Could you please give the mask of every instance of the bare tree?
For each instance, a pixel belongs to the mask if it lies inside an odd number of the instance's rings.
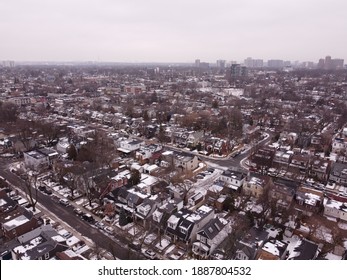
[[[26,196],[30,204],[33,209],[33,213],[34,212],[36,211],[36,207],[38,200],[38,184],[37,179],[38,181],[39,172],[31,172],[31,173],[28,178],[23,184],[24,184],[24,188]]]
[[[244,237],[246,232],[252,227],[251,223],[247,215],[243,215],[237,214],[233,217],[233,219],[231,223],[231,230],[228,235],[226,239],[222,244],[223,244],[223,248],[225,252],[225,258],[228,259],[234,259],[235,257],[239,241]]]
[[[39,122],[41,123],[35,123],[36,128],[37,127],[40,134],[40,136],[41,134],[46,145],[50,146],[59,140],[59,128],[55,125],[51,123],[43,123]]]
[[[18,117],[18,109],[16,105],[12,103],[9,102],[3,103],[1,101],[0,106],[0,123],[12,122],[10,123],[16,122],[16,121]]]

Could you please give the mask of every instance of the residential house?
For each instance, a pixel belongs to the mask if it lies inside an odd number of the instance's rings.
[[[243,129],[243,133],[246,141],[249,143],[254,140],[258,138],[260,135],[260,127],[256,125],[245,125]]]
[[[257,198],[261,197],[264,192],[265,188],[267,187],[270,182],[270,178],[265,176],[259,176],[253,175],[255,176],[249,176],[246,180],[244,185],[242,189],[243,193],[249,196],[251,196]]]
[[[314,212],[316,213],[320,211],[323,204],[324,194],[322,191],[316,190],[308,187],[302,186],[300,186],[297,190],[296,192],[295,199],[297,203],[301,206],[303,206],[303,210],[306,211],[310,212]]]
[[[236,171],[235,171],[228,169],[229,170],[225,170],[220,176],[220,180],[226,184],[226,188],[227,186],[230,190],[237,191],[241,190],[241,189],[245,182],[246,178],[246,174],[242,172]]]
[[[145,174],[154,175],[158,172],[160,168],[159,167],[158,165],[154,164],[144,164],[143,167],[143,171]]]
[[[256,255],[256,259],[259,260],[282,260],[286,258],[288,244],[284,242],[280,241],[276,239],[270,239],[259,249]]]
[[[46,148],[42,148],[40,149],[34,150],[27,152],[24,153],[24,162],[26,167],[32,169],[37,170],[43,168],[47,168],[52,165],[59,155],[55,150]]]
[[[347,186],[347,165],[346,163],[335,162],[332,166],[329,178],[329,181],[335,182],[342,185]]]
[[[153,213],[152,216],[152,221],[153,225],[160,229],[165,230],[167,225],[167,220],[175,213],[183,209],[183,200],[179,198],[171,198],[163,202],[163,204],[157,208],[156,209]]]
[[[314,178],[323,182],[326,182],[328,179],[330,173],[331,167],[331,163],[329,160],[320,158],[319,157],[315,157],[310,161],[309,174],[310,176]]]
[[[188,147],[196,147],[200,141],[201,141],[204,134],[204,131],[189,131],[188,134],[187,142],[186,142]]]
[[[205,151],[209,153],[212,153],[225,154],[229,151],[231,147],[227,141],[222,139],[218,137],[211,136],[207,136],[203,139]]]
[[[69,149],[70,145],[68,138],[63,138],[61,139],[60,139],[56,145],[56,149],[58,153],[64,154],[68,152],[68,147]]]
[[[318,244],[306,239],[299,239],[295,245],[293,249],[289,254],[287,258],[289,260],[313,260],[317,258],[319,252],[319,248]]]
[[[19,236],[10,243],[8,248],[11,252],[12,258],[14,260],[48,260],[56,256],[57,253],[62,252],[68,249],[65,238],[61,237],[52,227],[51,225],[43,225],[39,227],[20,236]]]
[[[153,163],[155,160],[159,159],[161,155],[162,147],[161,145],[152,144],[150,145],[140,147],[140,149],[136,151],[135,157],[139,162],[141,164],[149,163]]]
[[[277,151],[276,152],[273,161],[274,166],[276,167],[280,167],[285,168],[289,167],[289,165],[291,161],[292,155],[293,157],[293,152],[291,151],[283,151],[279,150]]]
[[[346,152],[347,142],[345,137],[341,137],[337,136],[332,141],[332,152],[338,154],[344,154]]]
[[[255,164],[257,170],[266,170],[270,168],[271,168],[275,154],[276,151],[275,148],[266,147],[258,149],[251,157],[251,161]]]
[[[119,144],[120,147],[117,150],[126,154],[127,154],[137,151],[135,150],[139,150],[142,145],[144,145],[144,142],[141,140],[128,139],[121,141]]]
[[[277,206],[281,208],[288,209],[290,206],[294,198],[295,193],[298,186],[299,185],[295,182],[287,180],[286,180],[279,179],[275,180],[271,187],[269,191],[269,199],[275,202]]]
[[[197,167],[198,169],[199,161],[197,156],[184,153],[180,152],[174,152],[174,159],[173,157],[174,166],[184,172],[187,172],[195,170]]]
[[[231,149],[230,142],[224,139],[220,139],[214,143],[213,149],[213,153],[217,154],[222,155],[228,154]]]
[[[158,196],[151,196],[149,197],[144,199],[142,203],[137,206],[136,207],[135,217],[136,221],[141,223],[145,228],[148,227],[151,220],[152,215],[156,209],[162,205],[162,203],[161,198],[160,200]]]
[[[20,206],[16,207],[10,212],[5,213],[0,216],[0,223],[3,234],[6,239],[12,239],[19,236],[24,234],[40,226],[41,222],[34,216],[32,212],[30,212],[23,207]]]
[[[205,225],[214,217],[214,209],[204,205],[198,208],[197,210],[193,211],[184,208],[177,212],[171,215],[167,221],[166,233],[174,242],[178,242],[183,245],[185,244],[188,245],[195,241],[197,232]]]
[[[145,193],[140,192],[136,190],[133,188],[129,189],[128,188],[128,193],[126,197],[126,204],[123,208],[130,214],[132,215],[135,214],[136,209],[146,198],[150,197],[150,195]]]
[[[216,217],[209,221],[201,230],[197,232],[197,236],[196,240],[192,245],[192,250],[195,255],[202,258],[206,258],[210,256],[215,250],[228,236],[227,221],[223,219]]]
[[[128,180],[130,176],[130,172],[127,170],[125,170],[118,173],[119,172],[114,171],[108,174],[108,175],[105,179],[105,184],[100,184],[96,185],[96,190],[99,195],[99,198],[102,198],[114,190],[118,188],[120,188],[127,185],[128,184]]]
[[[347,203],[345,202],[341,202],[328,198],[324,203],[324,216],[339,219],[345,221],[347,221]]]
[[[159,181],[157,177],[147,174],[143,174],[143,173],[141,174],[140,183],[139,183],[135,186],[136,190],[137,190],[143,193],[150,194],[151,194],[153,189],[159,184]]]
[[[182,148],[187,146],[188,139],[189,135],[189,132],[185,130],[179,129],[181,130],[177,130],[172,133],[173,142],[177,144],[178,146]]]
[[[208,188],[206,194],[206,203],[211,206],[214,207],[220,211],[222,210],[222,206],[219,202],[219,199],[223,194],[224,187],[218,184],[214,184],[209,187]]]
[[[195,191],[193,194],[188,197],[188,203],[187,207],[191,210],[194,210],[201,206],[205,203],[205,195],[199,191]]]
[[[262,247],[269,236],[268,232],[262,229],[260,229],[256,227],[252,227],[248,232],[246,232],[242,239],[238,241],[236,253],[235,258],[237,260],[254,260],[256,256],[258,249]]]
[[[310,161],[310,156],[308,155],[294,154],[292,157],[290,164],[290,171],[296,174],[300,174],[304,176],[307,173]]]

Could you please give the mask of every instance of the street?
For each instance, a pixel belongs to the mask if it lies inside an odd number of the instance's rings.
[[[120,259],[144,259],[140,252],[136,252],[130,249],[125,245],[127,241],[119,235],[117,237],[118,241],[109,237],[75,214],[72,207],[65,207],[52,199],[52,196],[44,194],[38,191],[38,208],[41,208],[46,215],[50,216],[51,213],[60,220],[56,221],[68,225],[72,230],[79,234],[82,238],[84,237],[94,242],[96,247],[102,248],[108,251],[112,250],[115,256]],[[7,169],[7,165],[12,162],[6,159],[0,158],[0,175],[8,181],[14,187],[24,192],[24,181],[19,177]]]

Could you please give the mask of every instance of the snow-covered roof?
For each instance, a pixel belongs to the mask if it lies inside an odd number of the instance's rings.
[[[3,228],[9,231],[20,226],[24,224],[30,221],[29,220],[25,215],[21,215],[17,217],[8,221],[3,224]]]

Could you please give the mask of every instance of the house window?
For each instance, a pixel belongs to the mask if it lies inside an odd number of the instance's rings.
[[[201,236],[200,237],[200,242],[206,244],[207,239],[205,237]]]
[[[172,223],[169,222],[168,225],[171,229],[175,229],[176,224]]]
[[[180,231],[182,234],[186,234],[187,233],[187,229],[182,227],[180,227]]]
[[[49,258],[49,253],[46,253],[44,256],[47,261]]]

